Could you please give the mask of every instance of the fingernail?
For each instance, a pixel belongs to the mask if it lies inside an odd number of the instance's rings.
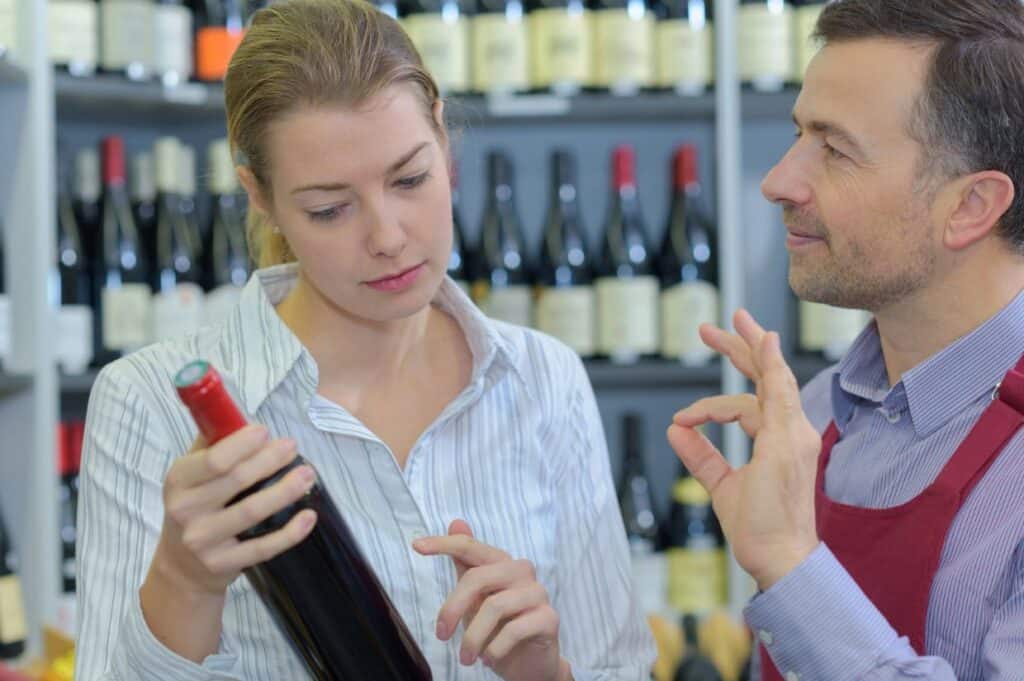
[[[298,474],[301,481],[305,484],[307,488],[312,486],[316,479],[316,472],[309,466],[301,466]]]
[[[460,652],[460,662],[465,666],[469,666],[473,664],[475,660],[475,656],[470,652],[464,650]]]
[[[489,667],[493,667],[493,660],[490,655],[485,655],[481,656],[481,660],[485,666]]]
[[[439,640],[447,640],[448,628],[442,620],[438,620],[436,627],[436,634]]]
[[[300,522],[302,530],[306,531],[312,528],[315,523],[316,519],[315,513],[308,513],[303,516]]]

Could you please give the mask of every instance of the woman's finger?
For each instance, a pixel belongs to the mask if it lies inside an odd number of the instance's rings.
[[[237,573],[246,568],[271,559],[303,541],[314,527],[317,517],[315,512],[309,509],[305,509],[293,517],[283,528],[264,536],[233,544],[227,544],[222,548],[215,549],[202,558],[202,562],[208,571],[215,574]]]
[[[528,611],[506,623],[486,648],[484,654],[485,661],[491,666],[498,664],[524,642],[535,639],[542,640],[549,640],[552,645],[556,645],[559,627],[559,617],[556,611],[548,605]]]
[[[457,583],[440,610],[437,619],[438,637],[442,640],[447,640],[467,615],[481,603],[494,593],[516,586],[536,581],[536,576],[533,564],[526,560],[507,560],[496,563],[470,568]]]
[[[549,603],[546,589],[536,581],[518,588],[509,589],[492,594],[483,601],[471,623],[466,628],[463,634],[460,652],[460,660],[463,665],[472,665],[494,637],[498,634],[504,623],[527,611]]]
[[[185,489],[199,485],[219,477],[230,471],[241,461],[256,454],[266,442],[269,436],[269,432],[266,427],[258,424],[250,424],[213,445],[206,448],[197,449],[198,440],[188,454],[177,459],[168,473],[165,483],[165,487]]]

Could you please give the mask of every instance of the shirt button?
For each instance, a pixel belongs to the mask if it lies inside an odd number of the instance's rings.
[[[773,635],[768,631],[761,628],[758,633],[759,638],[764,645],[768,646],[772,645],[773,641]]]
[[[785,681],[799,681],[800,676],[796,673],[791,671],[785,674]]]

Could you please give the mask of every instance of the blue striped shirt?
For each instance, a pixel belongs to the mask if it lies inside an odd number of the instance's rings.
[[[1024,671],[1024,432],[1017,432],[965,502],[949,530],[932,587],[926,622],[926,656],[916,655],[906,638],[899,636],[823,544],[792,573],[753,600],[746,610],[747,620],[787,679],[832,681],[926,679],[930,681],[1022,681]],[[907,373],[890,388],[876,327],[872,323],[859,337],[841,363],[812,380],[802,391],[802,403],[812,423],[822,432],[833,419],[842,433],[825,473],[826,494],[836,502],[868,508],[887,508],[910,501],[930,485],[991,402],[994,387],[1024,352],[1024,292],[994,317]]]
[[[481,540],[532,562],[561,619],[560,644],[577,681],[637,681],[647,678],[654,656],[653,642],[632,594],[628,550],[612,481],[605,439],[591,386],[577,354],[548,336],[484,318],[455,284],[447,279],[434,302],[462,327],[473,355],[470,384],[420,437],[402,470],[385,444],[350,413],[317,394],[318,376],[314,359],[278,317],[273,307],[295,284],[294,265],[258,271],[243,292],[239,307],[223,324],[186,339],[153,345],[114,363],[100,373],[90,399],[81,479],[79,548],[80,632],[75,678],[81,681],[287,681],[309,678],[244,576],[229,586],[219,650],[199,666],[174,654],[153,638],[142,617],[138,595],[158,539],[162,521],[162,482],[173,460],[189,449],[198,431],[171,386],[174,371],[197,356],[213,362],[250,420],[266,424],[274,437],[290,436],[317,470],[440,681],[483,681],[498,678],[480,663],[464,668],[457,662],[461,633],[444,643],[434,636],[436,615],[457,581],[451,558],[419,556],[409,546],[417,537],[444,534],[451,519],[465,518]]]

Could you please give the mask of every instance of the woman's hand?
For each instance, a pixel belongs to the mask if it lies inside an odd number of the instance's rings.
[[[449,555],[455,563],[458,581],[437,617],[437,637],[443,641],[451,638],[461,620],[464,626],[460,655],[461,664],[472,665],[479,658],[506,681],[572,681],[569,664],[559,656],[559,617],[550,604],[546,590],[537,580],[533,565],[528,560],[514,560],[504,551],[477,541],[466,521],[456,520],[450,524],[448,535],[417,540],[412,546],[423,555]]]

